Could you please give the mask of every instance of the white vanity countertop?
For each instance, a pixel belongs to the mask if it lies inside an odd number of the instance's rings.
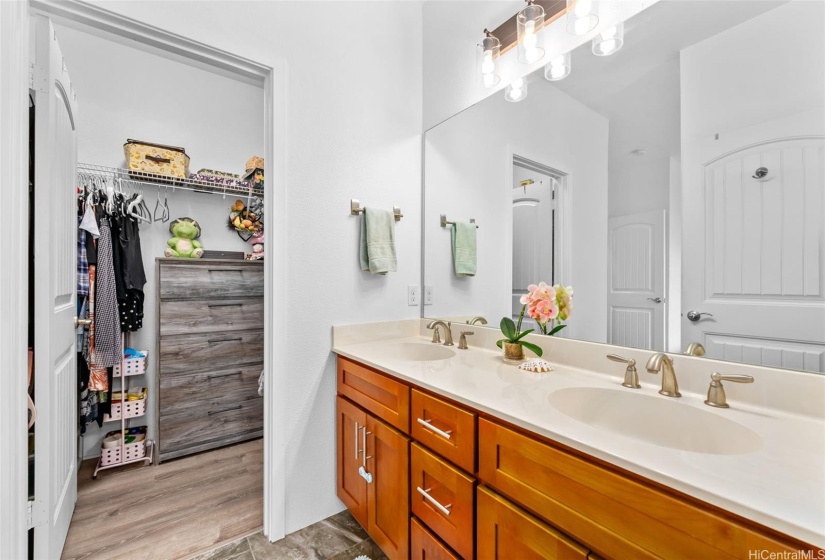
[[[381,349],[398,342],[431,343],[420,335],[365,343],[338,342],[332,351],[573,448],[816,546],[825,548],[825,422],[817,418],[738,403],[729,398],[731,409],[716,409],[703,404],[705,396],[684,391],[681,400],[658,395],[658,385],[643,382],[640,391],[621,387],[621,378],[560,365],[550,373],[529,373],[503,362],[499,352],[475,348],[460,350],[454,345],[455,356],[449,359],[423,362],[397,360]],[[568,387],[598,387],[649,395],[669,401],[675,406],[696,407],[742,424],[757,433],[764,441],[759,451],[736,455],[721,455],[692,452],[663,447],[585,424],[555,409],[548,400],[552,393]],[[544,358],[553,363],[552,354]]]

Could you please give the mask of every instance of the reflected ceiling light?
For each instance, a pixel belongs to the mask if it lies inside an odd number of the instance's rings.
[[[544,8],[539,5],[534,4],[534,0],[527,0],[527,6],[522,9],[517,15],[518,55],[519,61],[523,63],[530,64],[537,62],[543,58],[545,53],[544,49],[539,46],[538,37],[538,33],[544,24],[545,18],[545,13]]]
[[[524,78],[519,78],[508,85],[505,89],[505,100],[512,102],[517,102],[523,100],[527,95],[527,83]]]
[[[567,12],[567,30],[570,34],[577,35],[584,35],[596,28],[599,20],[593,1],[594,0],[566,0]]]
[[[604,30],[592,39],[592,51],[594,55],[601,56],[608,56],[613,54],[620,50],[623,45],[624,39],[624,26],[623,22]]]
[[[500,81],[500,77],[497,69],[500,52],[501,42],[486,29],[484,29],[485,36],[480,45],[480,56],[479,65],[481,78],[483,87],[487,88],[491,88],[497,85]]]
[[[567,77],[571,71],[571,53],[569,52],[549,60],[551,61],[544,67],[544,76],[549,81],[558,81]]]

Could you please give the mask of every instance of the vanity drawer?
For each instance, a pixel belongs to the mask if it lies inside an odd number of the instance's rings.
[[[262,330],[231,333],[209,333],[160,337],[159,358],[162,375],[208,371],[230,368],[236,368],[240,365],[258,363],[262,360],[264,345],[264,334]]]
[[[479,479],[541,517],[571,536],[584,542],[595,552],[609,558],[748,558],[748,550],[790,551],[795,549],[770,535],[687,499],[679,497],[525,435],[482,418],[479,422]]]
[[[442,400],[413,389],[411,399],[411,433],[413,438],[472,474],[475,471],[476,435],[476,415]]]
[[[260,398],[258,394],[258,379],[263,368],[262,362],[252,365],[190,374],[170,375],[161,375],[159,382],[160,389],[159,410],[161,415],[172,414],[190,408],[200,408],[234,403],[255,397]]]
[[[264,298],[264,272],[262,264],[256,263],[199,262],[190,264],[186,263],[160,261],[158,294],[161,299],[188,299],[211,300],[218,298]]]
[[[166,302],[160,306],[160,318],[159,327],[161,336],[187,334],[194,332],[203,333],[260,329],[264,322],[264,298],[254,298],[252,299],[218,300],[173,301]]]
[[[587,560],[589,551],[571,539],[484,487],[478,487],[477,544],[478,560],[494,560],[500,558],[517,558],[521,560],[543,560],[548,559],[571,560]]]
[[[417,443],[411,445],[411,492],[412,512],[462,557],[469,559],[473,558],[474,550],[474,538],[473,534],[474,520],[475,480],[428,451]]]
[[[459,557],[453,554],[451,550],[436,537],[429,532],[417,519],[411,517],[411,560],[459,560]]]
[[[409,435],[410,390],[407,386],[379,372],[345,358],[339,357],[338,364],[337,387],[338,393],[345,396],[376,416],[405,433]]]

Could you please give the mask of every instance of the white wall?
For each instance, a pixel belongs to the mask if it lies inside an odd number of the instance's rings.
[[[545,28],[539,35],[539,40],[545,45],[546,57],[533,65],[518,63],[515,48],[502,56],[499,63],[501,82],[498,87],[487,90],[480,85],[477,73],[476,49],[486,27],[492,31],[524,7],[524,2],[516,0],[500,0],[471,3],[463,0],[438,0],[424,3],[423,16],[424,82],[423,96],[424,128],[429,129],[490,95],[501,95],[498,91],[517,78],[524,76],[543,66],[551,58],[572,50],[588,42],[602,29],[625,20],[659,0],[623,0],[619,2],[610,0],[594,1],[600,17],[600,26],[589,34],[582,36],[571,35],[566,30],[566,19],[563,17]]]
[[[606,328],[607,164],[608,123],[606,119],[541,79],[532,81],[527,99],[518,103],[508,103],[500,95],[489,98],[427,132],[425,144],[425,284],[434,286],[434,305],[425,308],[426,316],[484,315],[493,326],[510,313],[509,280],[513,271],[507,256],[511,252],[512,174],[509,160],[511,152],[569,174],[572,197],[572,283],[576,295],[574,319],[568,328],[572,337],[595,341],[605,341]],[[453,271],[449,230],[439,227],[439,216],[442,212],[452,221],[476,218],[478,225],[478,271],[475,277],[457,278]],[[535,233],[551,238],[549,224],[547,230]]]
[[[406,306],[406,285],[420,283],[420,236],[422,32],[420,2],[164,2],[162,10],[147,9],[146,2],[101,2],[107,9],[264,64],[287,64],[287,217],[290,234],[286,239],[267,239],[267,243],[287,243],[288,262],[275,265],[288,267],[287,347],[290,352],[287,371],[272,372],[281,383],[269,389],[286,391],[288,426],[267,426],[272,430],[286,430],[286,532],[294,531],[344,508],[335,495],[335,361],[331,351],[331,324],[419,317],[419,308]],[[405,216],[395,229],[399,271],[385,276],[369,276],[358,269],[358,219],[349,215],[349,199],[358,197],[364,205],[400,206]]]
[[[191,158],[190,171],[206,168],[242,173],[247,157],[263,152],[263,89],[154,55],[70,28],[56,25],[56,33],[80,103],[78,123],[78,162],[124,167],[123,143],[129,138],[185,147]],[[230,207],[236,198],[169,190],[168,199],[172,220],[184,216],[195,218],[203,228],[200,240],[206,249],[250,252],[250,246],[225,226]],[[154,352],[156,336],[156,302],[155,259],[162,256],[169,236],[169,223],[158,222],[141,226],[141,246],[146,276],[143,328],[131,335],[131,346]],[[90,424],[83,440],[84,457],[99,456],[102,434],[117,428],[117,424]],[[157,372],[152,366],[142,381],[132,380],[133,385],[141,383],[153,390]],[[158,191],[155,187],[143,190],[150,211],[154,212]],[[150,437],[157,437],[156,417],[150,414],[143,419],[150,427]],[[124,66],[126,60],[129,71],[113,73],[113,69]],[[140,425],[142,420],[133,420],[130,425]]]

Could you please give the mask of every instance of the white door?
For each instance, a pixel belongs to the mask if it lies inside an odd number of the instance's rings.
[[[666,339],[665,330],[666,299],[665,292],[665,211],[661,210],[611,218],[609,226],[608,342],[612,344],[652,350],[663,351]]]
[[[537,284],[542,281],[553,285],[554,257],[553,224],[554,198],[553,180],[548,176],[514,165],[513,192],[513,209],[512,310],[513,320],[516,321],[521,309],[520,297],[527,292],[527,287],[531,284]],[[537,328],[529,318],[524,318],[523,328]],[[524,180],[534,181],[524,187],[518,185]]]
[[[825,373],[825,195],[825,137],[809,137],[790,139],[784,136],[755,144],[755,138],[741,148],[714,156],[711,148],[705,147],[706,162],[693,164],[694,191],[685,193],[683,229],[683,347],[693,341],[703,343],[709,358]],[[690,311],[709,314],[694,320],[687,318]]]
[[[76,312],[76,243],[77,227],[75,207],[76,165],[76,101],[50,21],[38,15],[35,19],[34,87],[35,93],[35,229],[38,239],[35,245],[35,378],[38,415],[35,452],[34,556],[37,560],[60,558],[76,500],[76,446],[77,402],[76,348],[74,319]]]

